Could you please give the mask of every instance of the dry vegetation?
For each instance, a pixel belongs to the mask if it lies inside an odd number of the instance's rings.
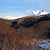
[[[36,19],[40,19],[40,15],[38,18],[36,17],[30,17],[18,19],[15,20],[16,21],[18,26],[21,26],[17,29],[16,30],[13,26],[12,28],[11,25],[14,20],[10,21],[6,20],[0,19],[0,50],[36,50],[36,46],[38,42],[38,40],[43,39],[47,39],[48,32],[48,28],[50,28],[50,21],[43,21],[36,24],[32,26],[27,28],[20,25],[26,23],[27,21],[27,23],[31,21],[32,23],[32,21],[36,21],[38,20]],[[47,17],[49,16],[50,18],[50,15],[46,15]],[[42,17],[43,17],[43,16],[42,15]],[[35,20],[33,20],[33,19],[34,19]],[[44,16],[45,16],[45,15],[44,15]]]

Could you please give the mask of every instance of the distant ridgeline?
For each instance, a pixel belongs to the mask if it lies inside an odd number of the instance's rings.
[[[20,28],[21,26],[27,28],[29,28],[33,26],[38,23],[42,22],[43,21],[50,21],[50,16],[43,15],[45,16],[41,16],[39,19],[38,17],[35,21],[34,19],[30,20],[28,18],[28,22],[27,20],[25,20],[22,22],[18,24],[18,22],[17,21],[13,21],[11,24],[11,28],[12,27],[16,29]]]

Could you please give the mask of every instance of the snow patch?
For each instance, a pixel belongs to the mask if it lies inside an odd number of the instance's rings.
[[[37,16],[42,15],[48,14],[49,13],[43,10],[39,11],[41,10],[34,10],[32,11],[33,15]]]
[[[27,17],[25,16],[3,16],[5,17],[0,17],[0,18],[10,20],[19,19],[17,18]]]

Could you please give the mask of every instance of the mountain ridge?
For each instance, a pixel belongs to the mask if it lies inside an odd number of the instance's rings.
[[[48,39],[48,32],[49,32],[48,29],[50,29],[50,21],[47,20],[46,22],[46,19],[44,17],[50,17],[50,14],[42,15],[41,16],[37,16],[35,17],[35,16],[22,17],[24,18],[14,19],[14,20],[5,20],[5,19],[0,19],[0,48],[1,50],[20,50],[20,49],[27,50],[29,49],[29,50],[32,50],[32,49],[37,49],[35,48],[36,45],[35,44],[37,44],[38,40],[40,40],[40,39]],[[43,19],[45,19],[45,21],[36,22]],[[29,27],[28,27],[29,24]],[[41,19],[41,18],[43,18]],[[1,42],[1,41],[3,41]],[[33,23],[34,22],[34,23]],[[27,25],[26,24],[27,24]],[[23,46],[23,47],[22,47]],[[27,48],[28,47],[28,48]]]

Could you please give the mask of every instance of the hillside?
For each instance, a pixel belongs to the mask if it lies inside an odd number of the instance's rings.
[[[10,20],[0,19],[0,50],[35,50],[35,47],[38,40],[43,39],[48,39],[48,33],[50,30],[50,14],[46,14],[48,15],[34,16],[30,16],[17,19],[13,20]]]

